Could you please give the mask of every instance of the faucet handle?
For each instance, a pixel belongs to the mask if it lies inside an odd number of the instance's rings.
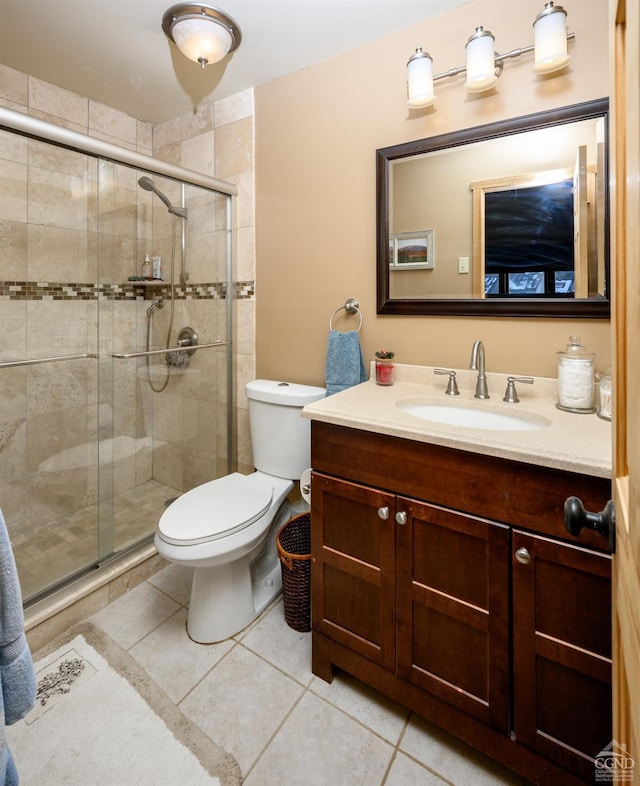
[[[533,377],[519,377],[509,376],[507,382],[507,387],[503,401],[510,403],[519,403],[519,400],[515,386],[515,382],[520,382],[528,384],[533,384],[534,380]]]
[[[456,379],[456,373],[454,370],[450,370],[439,368],[434,368],[434,374],[449,374],[449,380],[447,388],[445,392],[446,395],[455,396],[459,395],[459,392]]]

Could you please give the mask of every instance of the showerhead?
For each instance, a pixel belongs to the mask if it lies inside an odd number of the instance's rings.
[[[144,190],[155,193],[165,205],[170,213],[186,219],[187,215],[186,208],[174,208],[168,197],[159,190],[151,178],[147,176],[142,176],[138,181],[138,185]]]

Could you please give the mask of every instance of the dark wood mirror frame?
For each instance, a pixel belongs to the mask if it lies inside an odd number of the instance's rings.
[[[610,318],[609,207],[608,170],[609,136],[609,99],[600,99],[467,129],[376,150],[377,231],[377,314],[509,317]],[[395,160],[499,137],[599,117],[604,118],[605,132],[605,242],[605,293],[603,297],[581,298],[441,298],[403,299],[390,297],[389,264],[390,199],[389,194],[390,164]]]

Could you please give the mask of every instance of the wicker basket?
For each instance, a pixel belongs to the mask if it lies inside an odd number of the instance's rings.
[[[309,513],[304,513],[291,519],[281,527],[277,535],[277,548],[281,566],[283,590],[284,612],[286,623],[295,631],[306,632],[311,630],[310,616],[311,608],[310,598],[311,594],[310,572],[311,568],[311,517]]]

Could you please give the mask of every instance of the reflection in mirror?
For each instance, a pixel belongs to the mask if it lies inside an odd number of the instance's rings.
[[[609,102],[605,99],[377,150],[378,220],[378,313],[609,317],[607,143]]]

